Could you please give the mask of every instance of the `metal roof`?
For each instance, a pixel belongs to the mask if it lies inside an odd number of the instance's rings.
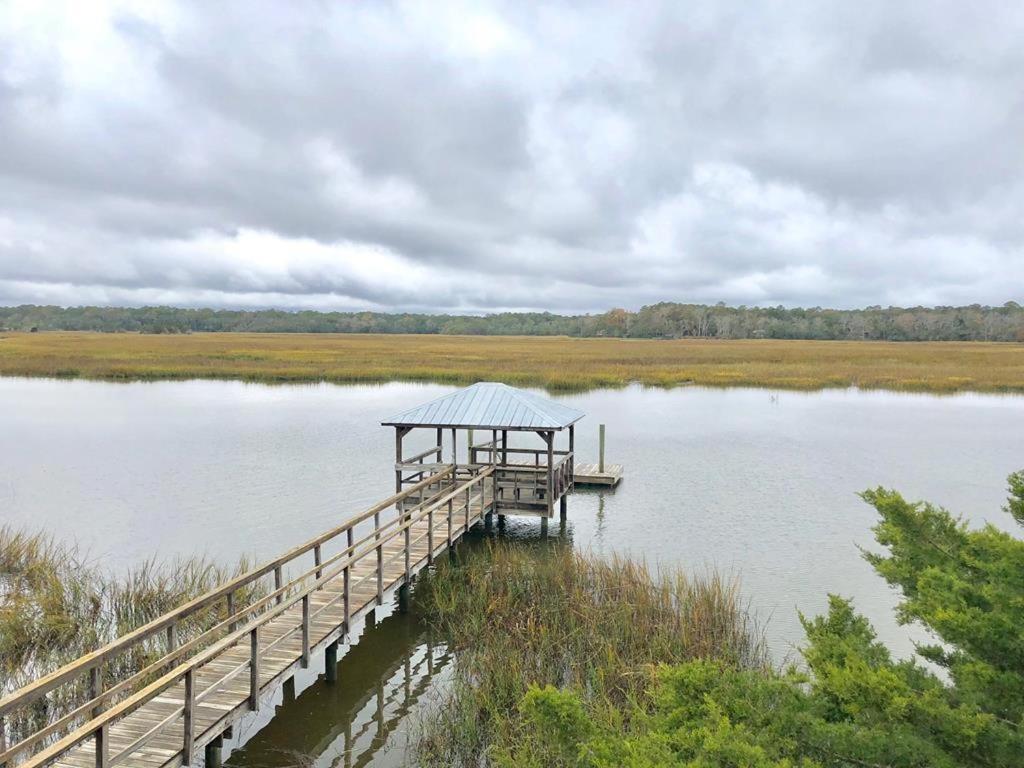
[[[464,389],[402,412],[382,422],[383,426],[417,426],[523,430],[562,430],[586,415],[582,411],[522,390],[494,382],[480,382]]]

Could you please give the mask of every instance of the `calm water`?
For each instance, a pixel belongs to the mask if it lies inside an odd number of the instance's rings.
[[[580,492],[570,498],[567,537],[580,549],[641,555],[652,565],[681,565],[698,573],[714,567],[738,575],[779,659],[790,653],[803,637],[795,612],[820,613],[830,591],[853,597],[886,642],[900,654],[910,653],[912,634],[892,621],[893,594],[860,558],[857,546],[871,547],[874,513],[855,494],[876,484],[897,488],[909,497],[927,499],[963,514],[974,523],[1012,526],[1002,509],[1005,475],[1024,466],[1024,398],[970,395],[948,397],[843,391],[800,393],[686,388],[669,391],[632,388],[564,397],[589,415],[578,428],[577,452],[582,460],[596,460],[597,423],[608,424],[608,460],[626,465],[626,480],[613,492]],[[228,382],[106,384],[93,382],[0,379],[0,519],[76,541],[112,569],[123,569],[145,558],[204,553],[221,560],[277,554],[392,492],[393,432],[378,426],[381,418],[452,390],[436,385],[332,386],[267,386]],[[237,765],[295,764],[288,751],[316,755],[322,765],[399,764],[408,716],[429,696],[429,680],[449,663],[443,648],[428,648],[421,629],[406,617],[391,617],[372,630],[374,653],[365,642],[341,661],[342,687],[300,679],[298,697],[230,759]],[[535,525],[524,521],[509,526],[511,535],[535,536]],[[406,440],[410,451],[429,445],[431,437],[414,435]]]

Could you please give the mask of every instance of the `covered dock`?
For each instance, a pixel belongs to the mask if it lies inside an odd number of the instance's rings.
[[[556,504],[564,518],[566,511],[566,494],[573,489],[575,425],[585,414],[579,410],[529,392],[496,382],[482,382],[409,409],[382,422],[384,426],[394,427],[396,436],[395,476],[397,492],[443,467],[453,466],[457,477],[470,477],[489,467],[493,468],[493,510],[500,518],[506,514],[537,515],[543,518],[553,517]],[[409,457],[403,453],[403,440],[411,432],[418,429],[433,431],[434,445]],[[539,445],[529,446],[525,437],[539,438]],[[475,442],[482,433],[484,442]]]

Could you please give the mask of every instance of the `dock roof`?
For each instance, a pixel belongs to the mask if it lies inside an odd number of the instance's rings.
[[[382,422],[383,426],[469,428],[515,430],[561,430],[573,424],[585,415],[582,411],[526,391],[495,382],[479,382],[466,388],[407,410]]]

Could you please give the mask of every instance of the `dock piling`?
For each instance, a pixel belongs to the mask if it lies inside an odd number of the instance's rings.
[[[604,473],[605,469],[605,449],[606,427],[603,423],[599,425],[599,473]]]
[[[338,641],[335,641],[327,646],[325,650],[325,681],[329,684],[334,684],[337,680],[337,663]]]

